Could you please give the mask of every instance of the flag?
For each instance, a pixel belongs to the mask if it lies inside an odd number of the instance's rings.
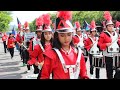
[[[83,23],[83,29],[88,30],[90,29],[89,25],[90,26],[85,20]]]
[[[13,26],[12,33],[14,35],[15,35],[15,31]]]
[[[17,20],[18,28],[21,28],[21,23],[18,18],[17,16]]]

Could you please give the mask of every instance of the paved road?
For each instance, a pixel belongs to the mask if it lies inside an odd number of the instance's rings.
[[[0,38],[0,79],[26,79],[26,76],[32,74],[33,72],[32,68],[31,71],[32,72],[27,73],[26,70],[27,72],[27,67],[25,66],[26,67],[22,67],[21,68],[22,62],[20,59],[19,53],[15,48],[15,53],[13,61],[10,57],[10,55],[8,51],[6,54],[4,53],[3,44]],[[106,72],[105,68],[104,68],[100,70],[100,79],[106,79]],[[89,71],[89,59],[86,64],[87,66],[87,71],[89,76],[90,76]],[[95,79],[95,74],[94,77]]]

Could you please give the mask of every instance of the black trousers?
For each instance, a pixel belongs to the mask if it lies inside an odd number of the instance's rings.
[[[23,56],[22,51],[23,51],[21,45],[19,51],[19,52],[21,59],[22,60],[23,60]]]
[[[92,59],[93,55],[89,54],[90,66],[90,74],[92,74],[93,76],[94,66],[92,64]],[[100,73],[100,69],[99,68],[95,68],[95,77],[97,78],[101,77],[98,75],[100,75],[99,71]]]
[[[29,59],[29,52],[25,49],[23,48],[21,52],[22,54],[23,63],[26,64],[27,64],[27,62]],[[30,65],[27,65],[27,69],[30,70]]]
[[[85,62],[87,62],[87,58],[85,56],[84,59],[85,57]]]
[[[23,49],[21,53],[22,53],[23,63],[27,64],[27,62],[29,59],[29,52],[27,50]]]
[[[105,56],[106,69],[107,77],[109,79],[113,79],[113,57],[107,57]]]
[[[14,48],[9,48],[9,51],[10,53],[12,59],[14,55]]]
[[[87,59],[88,53],[87,49],[82,50],[84,51],[84,54],[82,54],[86,57],[83,58],[85,58],[85,62],[87,62]]]
[[[34,69],[34,74],[38,74],[39,72],[38,65],[37,67],[34,63],[33,65]]]
[[[6,46],[6,41],[3,41],[4,49],[5,54],[6,53],[7,45]]]

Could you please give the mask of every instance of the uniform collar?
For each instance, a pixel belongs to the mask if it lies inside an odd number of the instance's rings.
[[[72,49],[71,45],[69,51],[65,51],[62,47],[61,50],[62,52],[68,55],[68,53],[69,55]]]

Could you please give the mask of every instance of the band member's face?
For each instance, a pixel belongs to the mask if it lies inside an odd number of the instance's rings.
[[[92,35],[95,36],[96,35],[96,31],[92,31]]]
[[[72,41],[72,32],[67,32],[69,33],[58,33],[58,38],[62,46],[69,46],[71,41]]]
[[[50,31],[46,31],[48,32],[44,32],[44,34],[45,40],[50,41],[52,37],[52,32]]]
[[[77,33],[76,31],[77,35],[81,36],[79,35],[81,35],[81,31],[77,31]]]
[[[108,25],[107,28],[108,31],[111,32],[112,32],[114,27],[111,23],[111,25]]]
[[[12,34],[8,36],[10,37],[10,38],[14,36]]]
[[[24,32],[25,32],[25,29],[21,30]]]
[[[41,31],[37,31],[36,35],[37,33],[37,37],[41,37],[42,32]]]

